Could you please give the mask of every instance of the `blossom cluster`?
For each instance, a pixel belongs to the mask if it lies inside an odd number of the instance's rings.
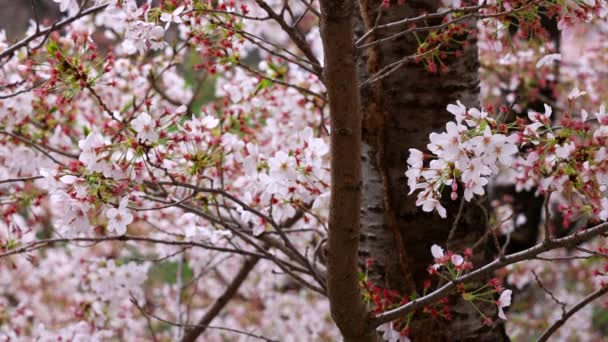
[[[465,249],[464,253],[464,257],[451,251],[445,251],[438,245],[431,246],[431,253],[436,263],[429,267],[429,273],[438,275],[448,282],[456,279],[474,267],[470,260],[474,252],[469,248]],[[504,308],[511,306],[511,300],[512,290],[505,289],[499,279],[493,278],[482,286],[471,290],[467,289],[463,283],[458,286],[458,291],[462,298],[475,306],[475,301],[490,301],[497,293],[500,297],[495,301],[498,311],[498,317],[506,321],[507,318],[504,312]],[[491,318],[486,316],[478,309],[477,311],[480,313],[485,324],[491,325],[493,321]]]
[[[567,111],[557,126],[552,127],[552,108],[546,104],[544,113],[530,111],[526,120],[521,117],[511,124],[499,123],[486,112],[473,108],[468,110],[461,104],[447,106],[449,111],[455,115],[455,122],[449,122],[446,126],[447,133],[431,133],[428,148],[433,155],[426,156],[420,151],[411,148],[407,174],[410,193],[419,190],[417,204],[425,211],[436,210],[441,217],[446,217],[445,208],[440,204],[446,188],[451,190],[451,199],[455,200],[462,194],[465,201],[471,201],[475,195],[484,195],[491,176],[515,184],[518,191],[537,189],[537,193],[545,194],[555,192],[566,200],[560,208],[566,221],[584,216],[605,221],[608,217],[608,202],[603,194],[606,189],[608,180],[606,170],[607,151],[605,145],[608,120],[603,104],[592,117],[584,110],[575,118]],[[571,104],[586,93],[574,88],[569,97]],[[507,113],[504,105],[499,111],[498,117]],[[424,159],[430,159],[428,166],[424,165]]]
[[[429,136],[430,142],[427,149],[434,154],[426,157],[423,152],[416,149],[410,149],[410,155],[407,161],[408,167],[406,174],[411,193],[420,190],[416,204],[427,212],[435,210],[444,218],[448,215],[440,200],[447,186],[451,189],[451,199],[455,201],[458,197],[459,182],[463,186],[462,195],[466,201],[471,201],[474,195],[481,195],[485,193],[484,187],[488,184],[490,177],[497,174],[500,168],[512,166],[517,149],[515,135],[508,135],[508,125],[501,124],[491,117],[485,111],[474,108],[468,109],[460,101],[455,105],[449,105],[448,109],[455,117],[455,121],[446,123],[446,133],[433,133]],[[428,167],[424,164],[424,159],[430,159]]]

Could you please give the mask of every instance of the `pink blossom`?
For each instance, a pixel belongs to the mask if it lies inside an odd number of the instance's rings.
[[[498,310],[498,317],[504,320],[507,320],[506,316],[503,309],[511,305],[511,299],[512,291],[510,290],[504,290],[500,295],[500,296],[497,302]]]
[[[106,214],[107,219],[108,217],[108,230],[116,232],[119,235],[124,235],[127,230],[127,225],[133,221],[133,216],[126,207],[129,201],[128,197],[124,197],[120,202],[118,208],[111,208],[107,209]]]
[[[141,113],[136,119],[131,122],[132,126],[137,133],[137,138],[143,141],[148,141],[152,143],[158,140],[159,136],[155,129],[156,127],[156,123],[152,117],[147,113]]]

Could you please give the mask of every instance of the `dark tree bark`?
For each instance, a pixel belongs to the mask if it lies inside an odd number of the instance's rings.
[[[373,280],[381,286],[399,290],[402,294],[421,293],[424,280],[429,278],[427,267],[433,262],[429,247],[436,242],[444,247],[461,201],[446,200],[444,204],[449,214],[448,219],[442,219],[435,213],[424,213],[415,206],[416,195],[408,196],[408,189],[404,173],[409,147],[425,151],[429,133],[444,130],[446,122],[453,119],[453,115],[446,111],[446,106],[459,100],[468,106],[478,106],[479,85],[478,54],[475,35],[471,33],[467,38],[468,44],[460,58],[448,61],[449,71],[438,75],[430,74],[421,64],[408,64],[382,80],[362,89],[361,96],[363,117],[362,132],[363,187],[362,226],[360,260],[370,257],[376,261],[371,273]],[[452,308],[453,318],[450,322],[417,314],[410,325],[412,341],[508,341],[501,323],[492,327],[484,326],[481,317],[470,304],[454,295]],[[410,35],[374,47],[362,53],[358,65],[360,81],[387,65],[415,53],[418,45],[415,37]],[[466,205],[450,245],[457,252],[471,246],[485,234],[486,226],[482,209],[476,205]],[[408,1],[402,6],[393,6],[382,14],[381,23],[437,11],[441,1],[429,0]],[[361,0],[357,32],[358,37],[375,24],[382,0]],[[483,249],[474,256],[475,265],[485,264],[490,256]],[[485,314],[493,318],[496,314],[495,305],[481,306]],[[384,30],[369,39],[373,40],[389,36],[397,31]],[[470,27],[475,27],[475,21],[469,21]]]
[[[361,151],[361,120],[359,94],[354,54],[353,15],[353,0],[321,0],[321,35],[325,52],[324,77],[328,95],[331,121],[331,190],[328,243],[327,248],[327,285],[332,317],[340,330],[345,341],[369,342],[377,340],[376,334],[367,327],[368,315],[361,293],[357,273],[357,253],[359,245],[360,219],[356,214],[361,206],[361,187],[362,183],[360,155]]]
[[[35,19],[34,11],[31,0],[0,0],[0,24],[0,29],[5,29],[9,40],[21,39],[17,35],[23,33],[29,24],[29,20]],[[41,22],[47,21],[47,24],[62,17],[58,5],[50,0],[35,0],[36,14]]]

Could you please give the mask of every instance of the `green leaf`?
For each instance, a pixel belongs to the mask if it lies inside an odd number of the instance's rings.
[[[258,85],[256,88],[256,93],[262,90],[269,88],[273,85],[273,82],[267,79],[262,79],[258,84]]]
[[[57,44],[54,40],[50,40],[46,47],[47,51],[50,54],[54,54],[57,50],[58,52],[59,48]]]

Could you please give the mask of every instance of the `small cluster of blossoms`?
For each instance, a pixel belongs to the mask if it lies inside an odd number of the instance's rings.
[[[481,68],[481,92],[484,103],[498,106],[504,102],[519,115],[524,115],[529,108],[536,108],[549,98],[556,101],[559,105],[567,106],[558,94],[569,91],[575,85],[583,86],[590,94],[589,100],[585,105],[598,105],[601,99],[601,95],[606,88],[600,79],[605,69],[604,53],[601,54],[604,30],[600,28],[606,25],[607,1],[551,1],[536,1],[538,7],[532,6],[530,1],[490,1],[485,3],[489,6],[482,11],[492,15],[512,11],[498,20],[481,20],[478,25]],[[583,30],[594,31],[594,39],[580,39],[586,35]],[[536,8],[544,8],[548,10],[542,15],[536,15]],[[555,23],[548,22],[549,17],[560,22],[559,29]],[[557,66],[552,61],[562,60],[563,54],[563,61]],[[561,36],[561,43],[557,44],[557,38]],[[559,69],[560,76],[556,78]]]
[[[564,81],[557,82],[556,71],[556,62],[561,61],[563,55],[554,53],[556,48],[554,43],[550,42],[538,47],[532,41],[514,40],[513,45],[518,47],[512,50],[510,45],[491,47],[481,46],[480,59],[485,67],[481,69],[482,75],[484,81],[481,86],[481,92],[486,105],[500,106],[504,102],[518,115],[524,115],[527,108],[536,108],[542,97],[556,98],[561,85]],[[513,72],[515,69],[522,72]]]
[[[139,299],[141,296],[141,287],[146,280],[148,271],[151,265],[150,263],[139,263],[131,262],[117,265],[115,260],[101,260],[95,265],[95,261],[91,262],[90,271],[86,274],[85,279],[86,285],[103,301],[109,301],[113,298],[128,298],[132,296]]]
[[[539,15],[529,15],[536,13],[538,7],[545,8],[547,18],[557,18],[558,23],[557,27],[561,31],[569,32],[575,23],[580,22],[589,22],[592,18],[597,17],[604,18],[608,12],[608,3],[604,0],[580,0],[570,1],[548,0],[535,1],[535,6],[529,6],[531,2],[524,0],[509,0],[499,1],[492,0],[484,2],[488,5],[481,12],[488,14],[500,15],[504,28],[508,28],[510,19],[515,15],[519,21],[519,38],[526,39],[530,37],[542,38],[544,29]]]
[[[512,196],[508,195],[505,195],[498,199],[492,200],[491,205],[494,218],[497,224],[497,231],[502,235],[507,235],[515,231],[519,227],[523,226],[527,222],[527,218],[523,213],[516,214],[514,211],[514,200]]]
[[[463,253],[464,257],[451,251],[444,251],[439,245],[433,245],[430,250],[436,264],[429,267],[429,273],[432,275],[437,275],[447,281],[451,281],[456,279],[474,267],[470,260],[474,252],[469,248],[465,249]],[[494,302],[497,306],[499,318],[505,320],[507,319],[503,309],[511,305],[511,299],[512,291],[504,288],[501,281],[497,278],[493,278],[482,286],[472,290],[468,289],[466,285],[461,283],[457,285],[457,289],[462,298],[467,301],[477,308],[475,301],[482,302]],[[493,325],[493,320],[484,314],[481,310],[477,309],[486,325]],[[496,295],[500,295],[498,299],[493,301]]]
[[[403,295],[398,291],[378,286],[368,279],[367,269],[374,264],[374,260],[368,258],[365,264],[366,268],[366,272],[360,272],[360,284],[365,301],[369,303],[372,313],[377,314],[393,309],[416,299],[418,296],[415,292],[411,296]],[[410,342],[410,323],[415,313],[410,313],[406,317],[381,325],[377,329],[382,335],[385,341],[394,342]],[[436,319],[441,318],[447,320],[452,320],[452,315],[448,298],[443,298],[433,304],[428,305],[418,312]],[[423,296],[427,293],[431,286],[431,280],[424,281]]]
[[[106,202],[110,202],[111,194],[118,189],[110,190],[104,185],[95,186],[95,183],[99,183],[101,179],[99,175],[94,174],[81,178],[71,175],[65,175],[56,180],[56,169],[44,169],[40,172],[46,177],[39,182],[40,186],[49,192],[50,200],[57,208],[62,208],[63,215],[58,216],[56,223],[58,231],[68,236],[74,236],[91,231],[93,227],[91,219],[97,220],[102,217],[106,219],[107,231],[122,235],[126,233],[128,225],[133,222],[133,216],[127,207],[129,200],[128,195],[118,199],[118,205],[104,204],[98,200],[98,196],[103,197]]]
[[[515,142],[516,135],[507,136],[508,130],[507,125],[497,123],[487,112],[474,108],[467,109],[461,102],[456,105],[449,105],[447,109],[455,116],[455,122],[447,122],[445,133],[431,133],[430,138],[431,143],[426,147],[433,153],[431,157],[416,149],[410,149],[410,155],[407,161],[408,167],[406,174],[411,194],[417,190],[421,190],[418,195],[417,205],[427,212],[436,210],[441,217],[446,217],[447,213],[440,200],[446,187],[450,188],[452,201],[458,198],[459,182],[464,186],[463,196],[466,201],[470,201],[474,195],[482,195],[490,177],[497,174],[500,168],[512,166],[517,149]],[[429,165],[425,166],[424,159],[430,159]]]
[[[608,184],[607,153],[605,145],[608,119],[603,104],[595,114],[595,118],[591,118],[584,109],[578,117],[572,117],[567,111],[559,123],[561,127],[551,128],[549,121],[552,110],[548,105],[544,113],[531,113],[529,117],[531,124],[518,123],[520,130],[516,133],[520,144],[531,147],[527,152],[519,156],[513,171],[515,184],[520,189],[530,190],[535,185],[541,193],[556,192],[566,198],[566,204],[560,208],[566,223],[581,216],[590,217],[594,220],[608,220],[608,200],[603,196]],[[586,93],[575,90],[568,96],[571,102]],[[536,132],[540,127],[544,127],[544,132]],[[590,123],[596,121],[597,125]]]
[[[200,241],[209,241],[211,244],[215,245],[224,238],[228,238],[232,236],[231,232],[224,230],[219,230],[210,228],[208,223],[203,220],[198,216],[191,213],[185,213],[178,219],[176,223],[183,232],[185,237],[191,240]]]
[[[528,120],[521,118],[508,125],[497,122],[485,112],[474,108],[468,110],[460,104],[449,105],[447,110],[455,115],[456,120],[447,124],[447,133],[431,133],[428,148],[434,155],[427,156],[415,149],[410,150],[407,175],[411,193],[420,189],[417,203],[425,212],[436,210],[441,217],[446,217],[446,212],[440,201],[446,187],[451,189],[451,200],[457,200],[461,184],[464,189],[463,194],[465,201],[470,201],[474,195],[483,195],[490,176],[496,176],[502,170],[501,178],[515,184],[518,191],[536,188],[539,193],[555,192],[565,197],[565,203],[560,208],[566,221],[583,216],[601,220],[608,220],[608,201],[603,194],[608,187],[608,151],[605,146],[608,128],[608,117],[603,104],[592,118],[584,109],[577,118],[566,112],[556,128],[551,126],[552,108],[546,104],[544,113],[529,111]],[[570,105],[586,93],[576,88],[568,95]],[[428,166],[423,165],[425,157],[431,160]],[[507,111],[502,107],[500,116]]]
[[[443,277],[443,273],[447,272],[448,276],[451,278],[456,278],[473,268],[473,264],[470,260],[474,252],[469,248],[465,249],[463,253],[464,257],[458,254],[456,254],[450,251],[445,252],[439,245],[433,245],[431,248],[431,252],[436,263],[429,267],[429,274],[434,275],[439,275]]]
[[[48,328],[41,324],[35,328],[34,336],[36,341],[45,342],[50,342],[66,340],[77,342],[83,342],[87,341],[94,342],[102,342],[112,338],[113,334],[111,330],[102,330],[96,329],[85,322],[80,322],[57,330]],[[11,336],[7,336],[8,340],[17,340],[20,338],[16,333]],[[77,0],[69,0],[74,2]]]
[[[280,222],[295,214],[295,208],[304,204],[322,200],[319,196],[327,193],[329,188],[328,175],[328,170],[325,165],[329,147],[323,139],[315,137],[312,129],[308,128],[297,135],[295,148],[287,152],[278,150],[273,156],[264,157],[259,147],[250,143],[240,153],[235,156],[237,163],[241,163],[248,173],[249,179],[242,178],[241,181],[251,181],[251,177],[257,178],[258,185],[254,188],[257,193],[254,198],[247,199],[254,207],[269,205],[273,217]],[[241,219],[245,222],[252,222],[254,226],[254,234],[259,235],[267,229],[267,222],[254,217],[251,212],[241,210]],[[258,172],[252,173],[255,169]]]
[[[172,21],[181,20],[181,18],[172,16],[166,17],[167,13],[160,14],[150,11],[154,8],[148,3],[140,7],[134,0],[129,0],[121,1],[116,0],[110,1],[109,6],[103,16],[103,23],[106,27],[114,29],[119,34],[124,34],[124,38],[121,47],[127,54],[143,53],[149,50],[160,50],[168,44],[164,41],[165,29],[162,25],[165,20],[168,26]]]
[[[511,299],[512,291],[504,288],[502,282],[498,278],[493,278],[486,283],[476,288],[471,289],[466,284],[459,284],[457,289],[460,296],[474,306],[486,325],[494,325],[494,320],[478,308],[479,303],[492,303],[496,304],[498,318],[507,320],[504,310],[511,305]],[[438,276],[449,282],[458,278],[474,267],[471,261],[473,251],[467,247],[464,251],[462,256],[451,251],[446,251],[438,245],[432,245],[431,252],[435,263],[429,267],[429,274]],[[365,300],[371,304],[373,313],[378,314],[402,305],[407,304],[410,300],[414,300],[419,296],[415,293],[410,296],[402,296],[398,291],[380,287],[368,280],[367,272],[361,272],[360,277],[361,287]],[[415,313],[410,313],[407,317],[384,324],[377,329],[383,334],[384,340],[392,342],[404,342],[409,341],[410,330],[409,325]],[[450,321],[452,317],[449,297],[443,297],[434,304],[425,306],[418,312],[434,318],[440,318]],[[431,287],[431,279],[424,281],[423,297]],[[372,266],[373,260],[367,259],[366,267]]]
[[[577,23],[588,23],[594,19],[604,19],[608,13],[608,2],[601,0],[562,1],[550,0],[535,1],[535,6],[530,6],[530,2],[518,0],[498,1],[491,0],[482,2],[462,0],[444,0],[438,12],[449,11],[447,15],[443,17],[443,24],[439,30],[433,30],[419,42],[416,62],[423,62],[427,70],[432,73],[447,72],[449,68],[446,59],[451,56],[458,58],[468,46],[467,36],[475,33],[463,19],[468,17],[468,13],[456,9],[479,5],[481,17],[479,30],[484,39],[480,43],[482,50],[497,51],[499,58],[512,51],[502,51],[525,40],[542,42],[548,38],[550,34],[537,13],[539,7],[546,9],[546,17],[558,21],[557,28],[561,31],[569,33]],[[517,29],[514,36],[509,32],[514,26],[517,21]],[[383,6],[389,9],[391,1],[383,1]],[[400,0],[396,4],[400,6],[407,2]],[[415,29],[417,24],[411,24],[408,29]]]
[[[376,329],[381,333],[382,333],[382,337],[384,341],[393,342],[409,342],[411,341],[407,334],[407,330],[398,331],[395,326],[393,322],[385,323]]]

